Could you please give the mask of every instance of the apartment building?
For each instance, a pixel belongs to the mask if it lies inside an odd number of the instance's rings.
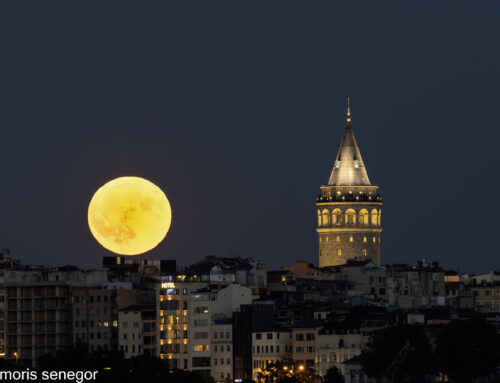
[[[291,330],[292,332],[292,357],[294,361],[307,367],[314,367],[315,361],[315,348],[316,326],[312,325],[302,325],[294,325]]]
[[[132,289],[132,283],[128,282],[115,282],[113,283],[106,283],[95,286],[71,286],[70,290],[72,307],[72,322],[73,326],[72,337],[73,344],[81,342],[86,344],[90,352],[104,350],[116,350],[118,346],[118,310],[126,306],[141,304],[147,299],[147,292],[137,289]]]
[[[256,331],[252,332],[252,379],[257,381],[259,375],[268,365],[276,363],[284,359],[291,359],[293,354],[292,343],[292,331],[288,328],[275,327],[264,331]]]
[[[484,312],[500,312],[500,282],[494,282],[484,283],[484,282],[479,285],[473,285],[469,286],[475,299],[475,307],[477,311]]]
[[[156,293],[156,302],[157,322],[156,331],[157,335],[156,340],[156,355],[163,359],[169,360],[171,368],[190,369],[192,364],[188,350],[189,345],[188,330],[189,326],[195,324],[194,320],[189,324],[189,319],[188,311],[191,307],[191,292],[196,291],[207,285],[200,282],[199,276],[177,275],[168,275],[162,277],[162,282],[157,286]],[[198,324],[205,324],[201,322],[195,322]],[[211,365],[208,363],[208,369]]]
[[[213,319],[211,330],[211,376],[218,382],[233,381],[233,348],[232,325],[232,321],[230,318],[221,317]]]
[[[250,304],[252,300],[252,291],[250,288],[236,284],[231,284],[227,285],[210,285],[197,291],[191,293],[190,326],[192,336],[190,336],[191,345],[189,348],[191,363],[190,369],[210,373],[214,363],[211,361],[212,355],[210,340],[210,334],[213,334],[212,324],[214,319],[222,317],[231,317],[233,312],[238,311],[241,304]],[[212,376],[217,380],[220,376]],[[222,362],[227,364],[227,360]]]
[[[156,349],[156,309],[155,305],[133,305],[119,310],[118,317],[118,340],[119,350],[124,353],[125,359],[144,354],[149,355],[155,355]]]
[[[211,337],[213,319],[223,316],[230,317],[234,311],[238,310],[241,304],[248,304],[252,301],[251,289],[237,284],[222,285],[222,284],[211,285],[201,282],[201,276],[180,274],[163,276],[162,281],[157,288],[157,353],[163,359],[170,360],[172,368],[186,369],[211,373],[212,362]]]
[[[42,355],[67,348],[72,344],[72,320],[71,287],[106,282],[106,273],[102,271],[87,271],[79,270],[73,267],[63,267],[52,269],[36,268],[20,270],[9,270],[4,273],[4,286],[7,298],[6,359],[16,361],[19,365],[29,367],[36,367],[38,358]]]
[[[444,272],[437,262],[423,260],[418,262],[417,266],[401,265],[393,265],[387,267],[387,274],[389,294],[389,304],[403,308],[414,308],[436,306],[444,306],[446,303],[446,295],[444,279]]]
[[[322,327],[317,329],[315,363],[315,368],[320,376],[324,376],[330,367],[336,367],[341,371],[343,368],[343,362],[361,354],[362,338],[361,332],[357,326],[346,323],[340,323],[335,325]]]
[[[261,331],[273,327],[275,318],[275,308],[274,301],[270,300],[258,300],[246,305],[241,305],[239,310],[232,313],[233,321],[233,380],[244,381],[248,379],[252,379],[252,373],[253,369],[252,360],[253,356],[252,351],[252,333],[256,331]]]

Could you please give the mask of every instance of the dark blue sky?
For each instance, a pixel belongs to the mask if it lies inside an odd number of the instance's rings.
[[[173,223],[167,238],[150,256],[176,258],[184,265],[208,254],[260,257],[275,269],[301,259],[317,263],[317,245],[315,201],[320,185],[326,183],[344,130],[345,96],[352,96],[353,127],[372,183],[379,185],[384,198],[382,262],[415,262],[422,258],[437,260],[446,266],[479,273],[500,266],[498,241],[500,225],[499,170],[500,6],[499,1],[463,1],[379,2],[367,1],[332,2],[259,1],[135,2],[4,1],[0,3],[0,245],[11,248],[13,256],[27,263],[70,264],[97,268],[106,252],[92,239],[85,216],[92,193],[107,180],[127,174],[148,178],[165,191],[173,207]]]

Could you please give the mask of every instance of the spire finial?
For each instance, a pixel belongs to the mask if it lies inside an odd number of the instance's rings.
[[[347,107],[346,122],[347,126],[350,126],[351,120],[350,103],[350,98],[348,95],[347,100]]]

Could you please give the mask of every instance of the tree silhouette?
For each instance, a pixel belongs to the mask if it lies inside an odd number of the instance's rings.
[[[394,377],[395,381],[403,381],[407,378],[415,380],[423,380],[425,376],[429,374],[429,368],[432,358],[431,348],[430,343],[422,327],[417,324],[412,325],[395,325],[378,331],[374,333],[373,340],[369,346],[368,351],[364,353],[362,362],[364,370],[369,376],[378,378],[382,377],[388,368],[398,355],[408,340],[412,349],[396,371]]]
[[[326,373],[324,377],[324,383],[344,383],[345,381],[343,376],[339,369],[337,367],[333,366],[334,367],[329,368]]]
[[[493,373],[500,364],[500,340],[496,329],[481,318],[470,319],[472,320],[455,321],[445,326],[442,332],[438,337],[437,342],[437,346],[435,351],[437,368],[456,382],[470,382],[477,378],[483,377]]]

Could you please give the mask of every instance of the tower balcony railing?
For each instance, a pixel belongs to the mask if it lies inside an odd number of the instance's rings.
[[[372,195],[360,194],[346,193],[348,194],[343,194],[325,195],[319,194],[317,198],[317,202],[382,202],[381,194]]]

